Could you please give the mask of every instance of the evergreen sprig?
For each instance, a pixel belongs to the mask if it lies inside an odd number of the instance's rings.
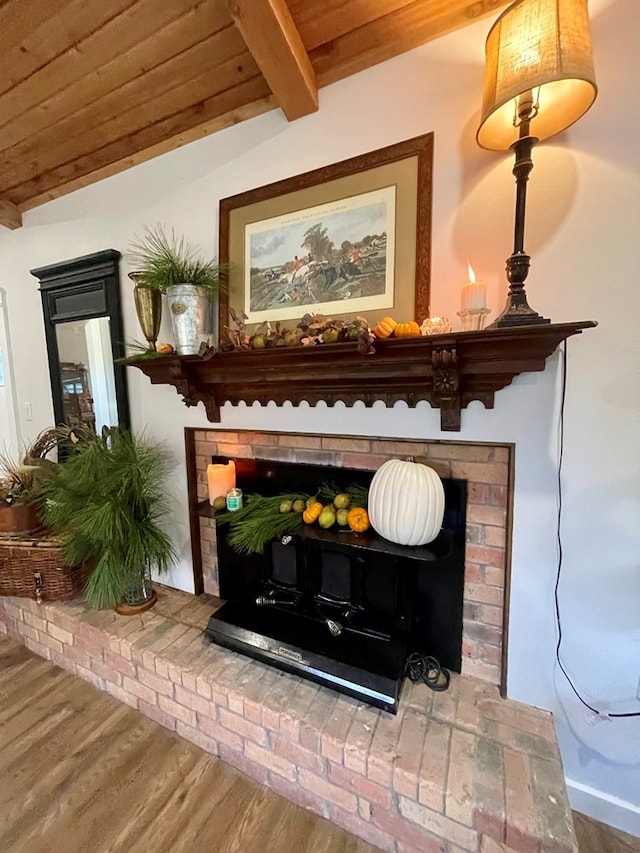
[[[228,542],[235,551],[245,555],[264,552],[264,547],[270,540],[289,534],[293,534],[303,525],[302,513],[292,511],[285,513],[280,512],[280,506],[283,501],[306,500],[308,496],[300,493],[285,493],[268,497],[257,495],[249,495],[242,509],[232,512],[225,512],[217,517],[218,523],[229,524]]]
[[[168,288],[179,284],[188,283],[203,287],[213,293],[225,291],[227,287],[227,266],[217,264],[212,260],[205,260],[200,256],[199,249],[182,236],[177,236],[174,229],[167,235],[162,225],[159,223],[152,227],[146,227],[143,238],[135,238],[130,245],[129,253],[132,261],[143,276],[144,284],[165,293]]]
[[[59,465],[56,475],[42,485],[44,501],[43,520],[59,538],[68,565],[78,565],[88,562],[94,566],[87,584],[87,601],[95,608],[111,607],[121,601],[125,591],[138,580],[146,568],[154,568],[160,572],[166,571],[175,560],[173,544],[159,525],[169,508],[161,485],[170,467],[170,458],[164,450],[143,436],[134,436],[123,430],[112,430],[103,436],[84,440],[72,446],[69,458]]]
[[[318,499],[323,503],[331,503],[337,494],[348,494],[352,497],[349,507],[358,507],[367,508],[368,496],[369,488],[357,483],[352,483],[346,488],[340,489],[334,481],[327,481],[322,483],[318,492]]]
[[[126,356],[114,359],[114,363],[123,363],[121,364],[134,363],[143,360],[148,360],[162,358],[163,354],[150,347],[148,343],[142,343],[138,341],[131,341],[126,343],[126,347],[129,352]]]

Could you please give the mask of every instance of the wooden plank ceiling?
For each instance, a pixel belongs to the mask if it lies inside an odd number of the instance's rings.
[[[507,3],[500,0],[160,0],[0,0],[0,224],[10,228],[20,227],[24,211],[196,139],[266,111],[280,107],[290,121],[318,109],[318,89],[492,13]]]

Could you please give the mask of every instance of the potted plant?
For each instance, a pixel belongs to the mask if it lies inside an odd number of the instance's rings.
[[[159,523],[169,510],[163,490],[163,480],[170,467],[170,457],[161,447],[143,436],[135,436],[122,429],[105,429],[100,437],[81,426],[73,430],[68,458],[60,465],[56,476],[42,483],[41,492],[44,499],[43,519],[56,535],[69,565],[79,565],[87,562],[92,566],[86,586],[87,602],[94,608],[115,607],[119,613],[133,613],[148,609],[157,600],[150,581],[151,569],[163,572],[174,562],[174,547]]]
[[[166,296],[179,355],[197,354],[203,341],[209,343],[213,325],[213,304],[218,293],[226,287],[226,268],[212,260],[204,260],[195,246],[176,234],[173,230],[167,235],[162,225],[158,224],[152,228],[146,228],[144,236],[131,243],[129,254],[136,267],[136,285],[161,292]]]
[[[59,441],[65,434],[65,428],[51,428],[43,431],[27,446],[19,459],[15,459],[6,454],[0,454],[0,534],[20,534],[30,532],[41,526],[39,515],[40,503],[38,485],[43,473],[56,468],[56,463],[46,458],[49,453],[57,447]]]

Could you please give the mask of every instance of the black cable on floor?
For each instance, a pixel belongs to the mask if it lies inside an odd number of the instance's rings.
[[[444,667],[433,657],[416,653],[411,653],[407,659],[405,666],[405,673],[412,682],[416,683],[420,681],[424,682],[429,688],[437,692],[445,691],[449,687],[450,681],[450,672]]]
[[[563,561],[563,551],[561,531],[562,511],[562,469],[564,449],[564,418],[566,395],[567,371],[567,343],[565,338],[562,345],[562,362],[561,395],[559,422],[559,444],[557,478],[558,509],[557,518],[557,530],[558,562],[554,592],[556,619],[558,637],[556,648],[556,657],[559,667],[575,695],[583,705],[596,715],[613,718],[634,717],[640,716],[640,712],[614,713],[603,712],[590,705],[581,695],[575,687],[562,662],[560,655],[560,651],[562,640],[562,631],[559,601],[559,585]]]

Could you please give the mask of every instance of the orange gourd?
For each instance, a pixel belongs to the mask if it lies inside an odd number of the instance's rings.
[[[363,532],[370,528],[370,523],[367,511],[359,506],[350,510],[347,517],[347,523],[351,530],[355,532]]]
[[[303,519],[305,523],[309,524],[313,524],[319,517],[323,509],[323,505],[319,502],[316,501],[309,506],[303,513]]]
[[[405,323],[399,323],[396,325],[393,333],[394,337],[400,338],[418,336],[420,335],[420,328],[417,322],[413,321],[410,321]]]
[[[373,331],[375,336],[380,339],[385,339],[391,336],[396,328],[397,324],[395,320],[391,317],[387,316],[382,319],[375,327]]]

